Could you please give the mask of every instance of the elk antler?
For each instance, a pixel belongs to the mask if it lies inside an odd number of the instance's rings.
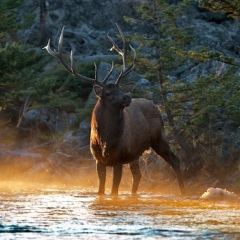
[[[115,50],[122,58],[123,64],[122,68],[121,73],[116,81],[116,84],[119,83],[120,80],[126,76],[131,72],[132,72],[135,66],[136,56],[136,52],[134,48],[129,44],[129,46],[133,52],[134,56],[133,55],[133,60],[132,64],[128,67],[127,66],[127,54],[126,39],[121,29],[116,22],[116,26],[122,39],[123,45],[123,50],[120,50],[120,49],[114,41],[109,35],[107,35],[109,39],[113,45],[111,49],[109,50],[111,51]]]
[[[68,72],[78,79],[90,82],[93,84],[103,85],[102,84],[102,83],[98,81],[97,68],[96,64],[94,62],[95,68],[95,78],[90,78],[77,73],[74,68],[73,53],[71,49],[70,57],[71,65],[69,66],[65,60],[62,54],[62,50],[63,36],[65,26],[64,28],[63,26],[59,39],[58,48],[58,52],[54,49],[53,51],[50,47],[50,38],[47,45],[42,49],[46,49],[48,53],[59,60]],[[113,70],[114,66],[112,63],[112,67],[107,75],[104,80],[103,83],[107,83],[106,82]]]

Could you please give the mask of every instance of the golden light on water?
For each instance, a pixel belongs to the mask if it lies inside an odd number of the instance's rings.
[[[217,201],[213,202],[200,200],[198,196],[194,196],[182,197],[175,194],[167,194],[142,191],[138,196],[132,197],[128,190],[122,190],[118,197],[107,195],[101,197],[97,195],[95,187],[84,187],[64,185],[25,184],[22,182],[8,182],[0,187],[1,192],[0,201],[1,220],[0,237],[3,236],[1,231],[11,235],[11,232],[17,232],[17,236],[23,239],[27,239],[36,236],[46,239],[58,237],[67,237],[67,239],[82,239],[86,238],[97,239],[111,239],[115,238],[128,239],[132,236],[138,236],[142,238],[174,237],[178,239],[195,236],[201,239],[205,236],[213,237],[236,236],[240,230],[240,201],[230,202]]]
[[[7,235],[11,238],[20,239],[31,239],[35,238],[48,239],[84,239],[88,238],[95,239],[127,239],[136,236],[140,239],[171,238],[181,239],[224,238],[240,237],[240,201],[205,201],[199,197],[208,189],[195,189],[187,196],[179,196],[177,180],[168,181],[160,175],[155,175],[160,178],[153,184],[149,178],[142,177],[139,189],[139,193],[136,197],[131,196],[131,174],[128,167],[124,167],[123,176],[119,191],[119,197],[109,196],[112,182],[112,168],[107,169],[107,194],[101,197],[97,195],[98,183],[94,160],[73,171],[67,179],[59,175],[51,169],[43,168],[37,172],[29,172],[32,174],[23,174],[24,166],[16,170],[8,166],[4,169],[0,186],[0,239]]]

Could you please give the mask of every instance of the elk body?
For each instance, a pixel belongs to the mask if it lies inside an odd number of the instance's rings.
[[[91,129],[90,146],[91,152],[96,161],[99,184],[98,194],[105,194],[106,169],[109,166],[113,168],[113,180],[111,194],[118,195],[118,190],[122,175],[123,164],[129,164],[133,179],[132,190],[132,194],[136,194],[141,177],[138,159],[144,151],[151,147],[160,156],[171,165],[175,172],[177,177],[181,193],[184,194],[184,185],[180,167],[179,159],[173,154],[165,137],[163,123],[160,113],[158,109],[153,102],[142,98],[132,99],[129,93],[132,89],[135,83],[128,83],[121,86],[119,84],[120,80],[130,73],[134,68],[136,53],[134,49],[129,45],[134,54],[133,62],[130,67],[127,67],[126,56],[127,51],[125,38],[120,28],[116,25],[123,41],[123,51],[119,49],[111,37],[107,36],[113,45],[112,50],[116,50],[122,57],[123,61],[123,65],[121,73],[115,83],[106,83],[113,70],[114,66],[112,63],[112,68],[102,82],[98,81],[97,74],[97,68],[95,65],[95,79],[89,78],[76,73],[73,64],[73,57],[71,51],[71,67],[67,64],[62,56],[63,28],[59,41],[58,52],[51,50],[50,43],[45,47],[50,54],[58,59],[71,74],[80,79],[92,82],[94,84],[93,89],[98,99],[92,114],[91,125]]]

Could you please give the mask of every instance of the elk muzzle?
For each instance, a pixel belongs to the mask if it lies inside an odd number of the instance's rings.
[[[128,107],[130,105],[131,101],[131,96],[129,94],[125,93],[123,96],[122,101],[123,102],[122,105],[124,107]]]

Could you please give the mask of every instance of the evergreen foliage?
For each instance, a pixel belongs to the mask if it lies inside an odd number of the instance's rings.
[[[210,11],[219,12],[223,12],[230,16],[231,17],[235,18],[239,18],[240,16],[240,2],[237,0],[226,0],[222,1],[216,0],[199,0],[200,4],[205,8],[209,9]]]
[[[145,74],[148,79],[159,82],[163,108],[160,106],[167,116],[168,124],[166,127],[167,132],[174,135],[175,139],[187,158],[194,159],[201,151],[211,152],[211,149],[221,149],[224,142],[229,142],[228,148],[235,147],[230,141],[238,141],[238,139],[231,140],[223,134],[219,134],[219,131],[226,132],[225,122],[230,122],[237,128],[240,124],[240,110],[239,103],[240,79],[238,67],[240,65],[239,59],[230,57],[201,45],[197,50],[194,40],[198,37],[191,34],[191,28],[184,26],[181,22],[181,18],[184,13],[192,3],[192,1],[181,1],[175,4],[162,0],[149,0],[136,8],[141,14],[142,20],[127,18],[125,19],[133,24],[137,23],[146,25],[147,32],[143,35],[135,34],[134,39],[139,43],[138,54],[138,70]],[[195,82],[190,82],[184,78],[176,78],[176,73],[182,69],[186,70],[187,64],[200,67],[203,64],[210,64],[214,61],[220,67],[217,70],[201,76]],[[146,55],[140,53],[142,49],[149,54]],[[202,153],[202,157],[206,156]]]
[[[5,39],[6,41],[7,36],[6,32],[7,32],[11,33],[16,31],[18,27],[16,23],[16,19],[17,15],[16,7],[20,6],[24,1],[25,0],[1,0],[0,5],[0,20],[1,18],[0,25],[0,43],[2,43]]]
[[[0,110],[9,108],[10,107],[19,111],[26,100],[27,99],[31,98],[31,107],[46,106],[57,108],[70,112],[75,112],[78,108],[83,107],[85,101],[88,95],[91,90],[91,86],[87,83],[77,80],[66,72],[62,67],[58,67],[50,73],[43,71],[46,64],[54,60],[44,52],[46,51],[41,51],[31,46],[21,43],[20,39],[15,38],[15,32],[19,29],[23,27],[26,21],[18,22],[18,13],[16,9],[24,3],[24,0],[3,0],[0,4],[0,15],[1,19],[0,26],[1,33],[0,38],[0,94]],[[80,65],[81,73],[92,76],[94,73],[94,69],[90,68],[90,64]],[[29,18],[29,15],[24,16]]]
[[[22,91],[32,85],[35,78],[40,71],[43,66],[43,61],[40,65],[40,62],[44,57],[34,49],[26,45],[22,45],[18,43],[14,42],[13,44],[8,44],[4,47],[0,47],[0,63],[1,67],[0,72],[0,90],[1,94],[0,99],[0,108],[5,108],[9,105],[18,106],[23,103],[22,95]]]
[[[18,107],[21,102],[20,90],[29,86],[31,80],[39,69],[40,66],[36,66],[36,63],[40,61],[41,57],[34,49],[20,43],[15,34],[17,30],[24,26],[27,22],[25,21],[18,22],[18,14],[17,7],[21,6],[24,2],[24,0],[2,0],[0,3],[0,19],[1,17],[0,26],[0,63],[1,67],[0,72],[0,109],[4,109],[10,105]]]
[[[0,20],[1,18],[0,25],[0,44],[15,40],[16,34],[15,36],[16,31],[22,28],[28,24],[33,18],[33,14],[25,14],[24,19],[23,21],[18,21],[19,15],[17,8],[21,6],[25,1],[26,0],[1,0],[0,3]]]
[[[40,106],[47,106],[57,108],[63,110],[67,112],[76,112],[80,108],[84,107],[84,104],[92,88],[92,85],[86,82],[80,81],[72,76],[61,66],[57,66],[56,70],[51,70],[51,75],[49,72],[45,72],[40,75],[40,77],[37,77],[31,86],[24,91],[25,96],[29,95],[33,98],[35,102],[33,104]],[[85,65],[81,65],[75,68],[80,70],[83,75],[84,74],[93,76],[94,70],[90,64]],[[45,57],[46,55],[45,51],[44,53]]]
[[[153,0],[142,3],[136,10],[141,13],[142,19],[148,27],[150,34],[141,35],[135,35],[135,39],[139,42],[141,47],[147,47],[151,57],[146,58],[140,54],[139,65],[140,71],[146,73],[146,77],[151,79],[154,81],[158,80],[160,88],[162,102],[168,119],[168,123],[178,143],[187,155],[192,153],[192,147],[180,132],[180,128],[178,128],[174,118],[173,111],[169,104],[169,99],[172,94],[169,94],[168,86],[172,84],[170,79],[176,69],[184,65],[188,60],[188,58],[179,55],[176,49],[180,51],[187,51],[187,48],[195,38],[190,32],[190,28],[187,26],[180,26],[180,18],[190,5],[192,1],[186,0],[176,5],[164,0]],[[125,19],[134,23],[135,19],[127,18]]]

